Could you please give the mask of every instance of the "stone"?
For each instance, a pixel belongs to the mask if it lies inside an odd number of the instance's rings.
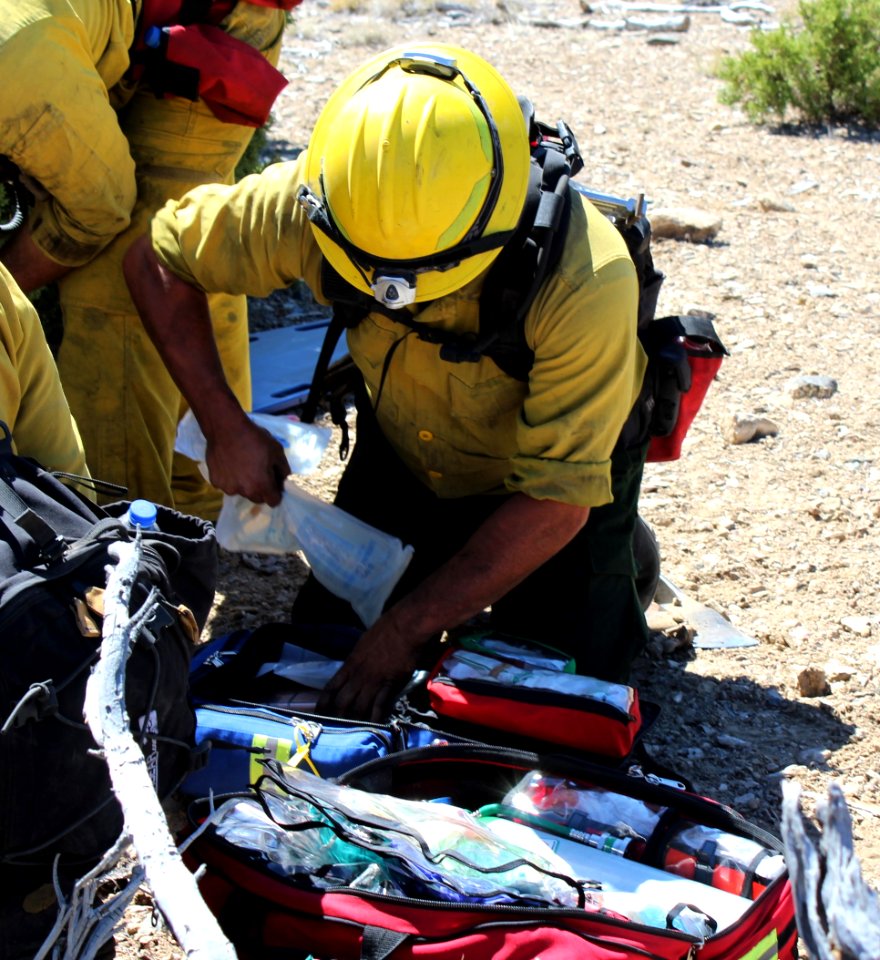
[[[871,636],[872,628],[871,619],[865,616],[848,616],[841,619],[840,624],[849,631],[861,637],[867,638]]]
[[[793,399],[811,398],[826,399],[834,395],[838,389],[837,381],[829,376],[817,375],[801,375],[789,379],[784,386],[785,393]]]
[[[694,207],[666,208],[657,208],[651,210],[651,225],[653,237],[682,240],[698,243],[713,240],[722,228],[722,219],[716,215]]]
[[[762,195],[757,200],[760,209],[766,212],[795,212],[795,207],[791,202],[775,197],[767,195]]]
[[[774,436],[778,434],[779,428],[777,424],[767,418],[756,416],[735,414],[722,425],[721,434],[727,442],[732,445],[742,444],[767,436]]]
[[[799,694],[803,697],[808,698],[824,696],[830,693],[831,689],[826,674],[821,668],[813,667],[809,667],[800,671],[797,678]]]

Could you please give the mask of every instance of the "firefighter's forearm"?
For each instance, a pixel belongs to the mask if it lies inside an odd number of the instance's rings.
[[[131,295],[145,328],[160,354],[178,388],[187,400],[207,437],[230,417],[239,418],[243,412],[225,378],[213,334],[206,294],[170,273],[157,259],[148,238],[144,235],[132,245],[124,260],[124,271]]]
[[[477,530],[463,549],[388,612],[398,629],[410,636],[426,638],[442,630],[456,626],[481,611],[507,593],[567,544],[585,524],[589,515],[589,508],[548,500],[535,500],[523,494],[516,494],[503,503]]]

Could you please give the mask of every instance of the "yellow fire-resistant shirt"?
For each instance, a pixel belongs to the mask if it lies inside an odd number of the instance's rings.
[[[63,471],[88,477],[83,449],[79,434],[62,389],[57,370],[36,311],[5,268],[0,264],[0,418],[11,430],[15,452],[35,459],[48,469]]]
[[[636,335],[637,279],[623,240],[612,224],[579,194],[573,194],[571,221],[561,261],[541,289],[526,318],[525,336],[536,357],[527,384],[505,375],[491,359],[456,364],[440,361],[438,349],[380,313],[373,313],[347,335],[350,351],[375,401],[386,356],[398,339],[379,399],[377,417],[385,435],[410,469],[441,498],[520,491],[532,497],[594,507],[611,501],[610,455],[622,426],[640,391],[646,360]],[[278,164],[231,187],[208,184],[165,206],[152,222],[152,241],[161,262],[183,279],[204,290],[263,296],[302,278],[320,301],[320,253],[305,215],[294,197],[304,179],[305,153],[295,162]],[[423,306],[418,321],[458,332],[476,332],[482,276],[455,293]]]
[[[127,226],[136,195],[134,165],[108,93],[120,81],[129,65],[129,50],[134,38],[134,10],[131,0],[1,0],[0,5],[0,153],[14,161],[22,171],[42,186],[48,197],[39,199],[29,219],[33,241],[50,258],[69,267],[86,263]]]

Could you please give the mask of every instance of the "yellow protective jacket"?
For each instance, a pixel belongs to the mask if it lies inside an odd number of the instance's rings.
[[[441,498],[520,491],[534,497],[593,507],[611,502],[610,457],[623,424],[641,388],[646,360],[636,335],[637,282],[634,267],[619,233],[588,201],[574,195],[571,222],[561,260],[533,302],[525,321],[526,340],[536,355],[527,385],[506,375],[486,356],[477,363],[450,364],[440,360],[437,347],[407,334],[407,327],[374,312],[347,334],[350,350],[374,398],[377,394],[386,357],[397,340],[376,413],[383,431],[408,467]],[[277,164],[232,186],[204,186],[165,206],[152,221],[152,241],[160,260],[177,275],[203,289],[263,295],[303,278],[319,299],[321,255],[305,214],[295,198],[306,168],[305,152],[294,162]],[[477,331],[482,276],[459,290],[424,306],[417,319],[459,333]]]
[[[10,428],[16,453],[36,459],[46,468],[88,476],[80,435],[63,392],[57,370],[36,311],[5,268],[0,264],[0,419]]]
[[[67,274],[58,284],[65,330],[57,362],[66,394],[80,428],[92,476],[127,487],[129,498],[142,497],[208,518],[216,518],[223,495],[207,485],[194,463],[173,453],[176,426],[187,407],[146,333],[129,296],[122,271],[122,261],[131,242],[146,231],[154,213],[170,198],[178,198],[200,183],[232,181],[234,169],[254,131],[251,127],[221,121],[204,101],[175,96],[159,99],[148,83],[129,85],[130,72],[123,80],[129,95],[116,121],[137,169],[138,192],[128,226],[88,263]],[[229,384],[244,406],[250,407],[250,381],[246,298],[219,294],[209,299],[218,349]],[[278,62],[285,23],[284,10],[240,1],[221,23],[222,30],[272,65]]]
[[[0,154],[9,158],[44,191],[29,222],[33,240],[48,258],[73,268],[88,262],[128,225],[136,196],[135,165],[115,112],[131,97],[141,76],[157,93],[204,99],[216,115],[227,122],[258,126],[265,122],[272,103],[286,81],[250,44],[228,33],[220,26],[236,5],[235,0],[224,0],[210,5],[204,15],[211,22],[176,25],[182,0],[0,0]],[[290,7],[300,0],[247,0],[258,7]],[[147,50],[143,38],[149,27],[157,31],[155,47]]]
[[[127,225],[136,196],[134,165],[107,92],[120,81],[129,65],[128,52],[134,38],[134,15],[131,0],[0,0],[0,152],[41,185],[47,196],[38,200],[29,222],[33,240],[48,257],[69,267],[86,263]]]

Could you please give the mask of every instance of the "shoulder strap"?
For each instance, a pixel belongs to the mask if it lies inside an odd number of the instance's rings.
[[[45,520],[27,506],[12,485],[7,468],[0,470],[0,522],[6,519],[23,530],[35,544],[40,562],[51,563],[59,557],[64,548],[64,540]],[[0,421],[0,429],[3,433],[0,443],[0,453],[5,465],[9,463],[9,457],[13,456],[11,431],[5,422]]]
[[[513,240],[502,250],[485,279],[480,302],[480,339],[476,347],[479,355],[486,354],[507,374],[519,380],[526,380],[534,360],[534,353],[526,344],[524,326],[526,316],[542,285],[560,259],[568,229],[571,207],[569,184],[571,166],[561,152],[543,147],[541,155],[532,155],[529,192],[525,208]]]

